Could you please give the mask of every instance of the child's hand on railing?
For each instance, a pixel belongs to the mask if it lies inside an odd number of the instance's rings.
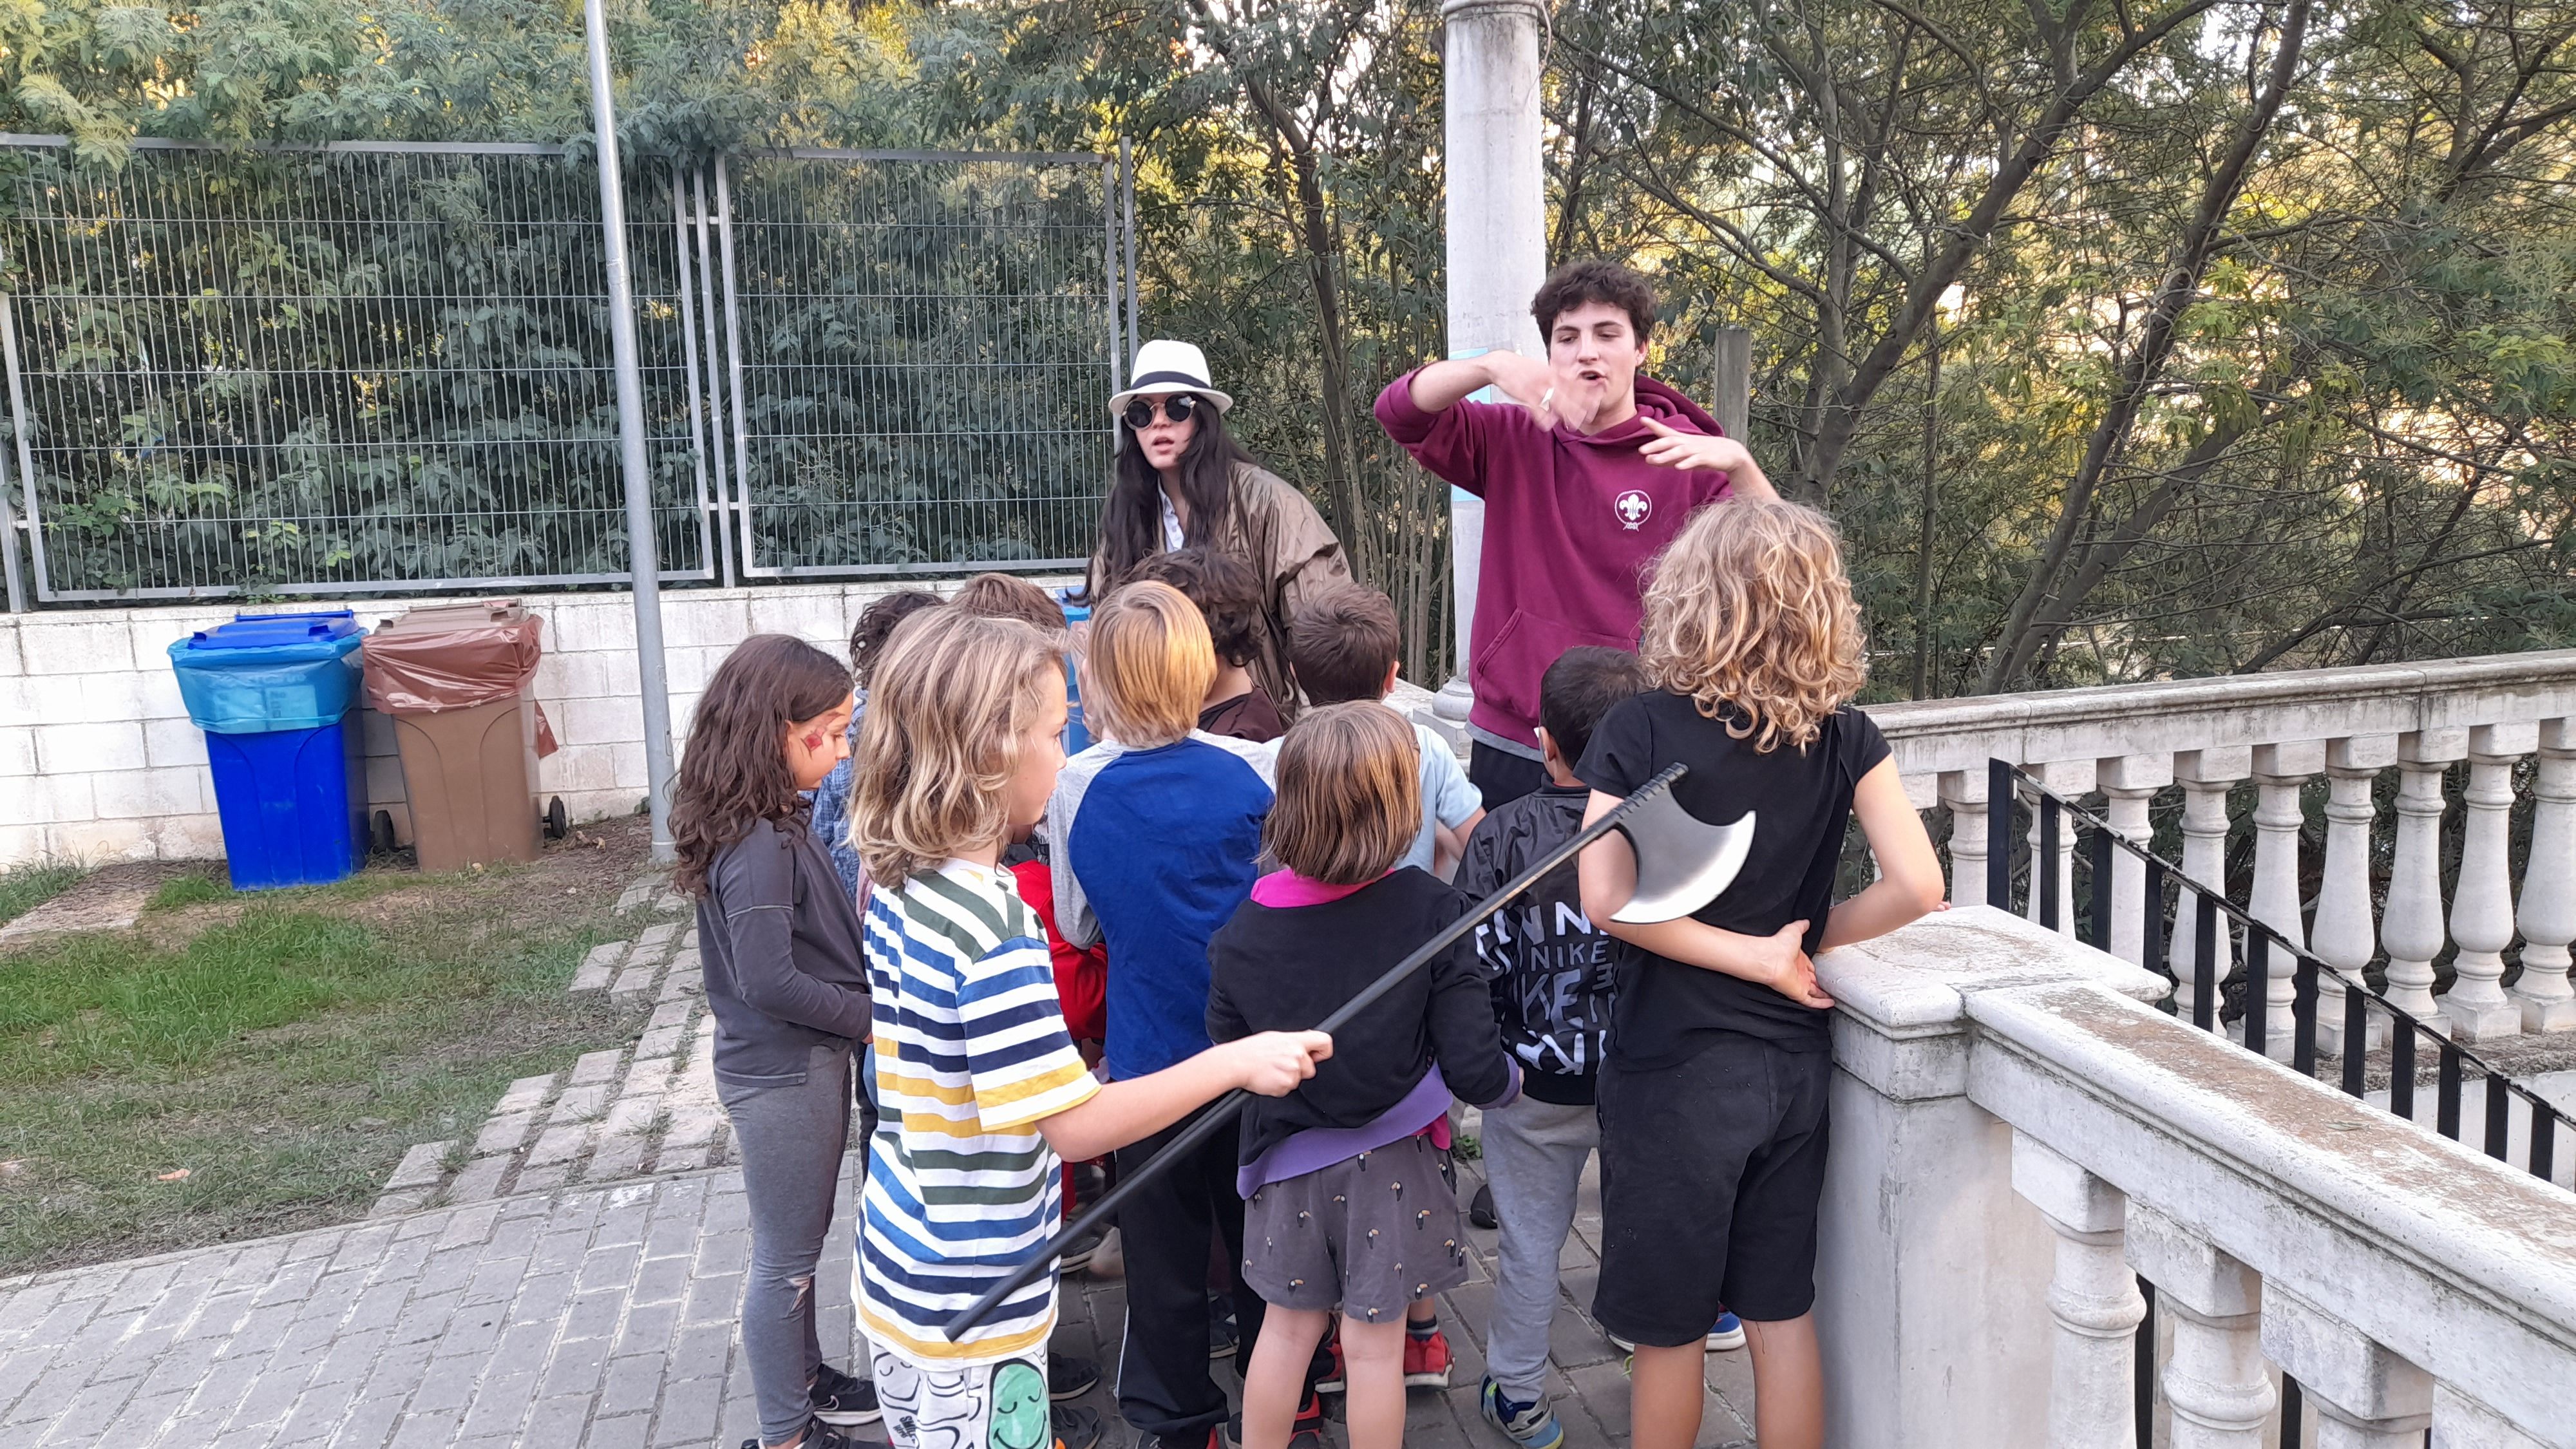
[[[1315,1074],[1315,1063],[1331,1056],[1333,1040],[1321,1031],[1262,1032],[1236,1040],[1218,1049],[1230,1053],[1240,1087],[1257,1095],[1283,1097]]]

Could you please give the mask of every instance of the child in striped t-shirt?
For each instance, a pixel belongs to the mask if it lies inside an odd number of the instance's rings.
[[[871,1143],[854,1272],[854,1297],[896,1449],[1034,1449],[1097,1437],[1096,1423],[1057,1430],[1048,1410],[1045,1352],[1055,1317],[1055,1274],[1045,1274],[954,1343],[940,1326],[1046,1244],[1060,1226],[1059,1154],[1088,1159],[1163,1128],[1233,1087],[1281,1096],[1309,1077],[1331,1043],[1318,1032],[1267,1033],[1208,1050],[1154,1074],[1103,1085],[1086,1070],[1065,1031],[1040,926],[997,862],[1002,847],[1039,823],[1063,760],[1062,634],[1022,622],[938,609],[909,619],[890,642],[861,732],[852,829],[874,887],[864,927],[883,1119]]]

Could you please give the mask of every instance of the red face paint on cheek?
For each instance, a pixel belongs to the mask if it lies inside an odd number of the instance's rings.
[[[804,736],[802,742],[804,748],[809,751],[816,751],[820,749],[825,737],[822,731],[811,731]]]

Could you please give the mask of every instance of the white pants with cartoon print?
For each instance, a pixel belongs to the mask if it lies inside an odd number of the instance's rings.
[[[1054,1439],[1044,1346],[999,1362],[967,1364],[923,1363],[899,1355],[870,1340],[873,1377],[893,1449],[1051,1449]]]

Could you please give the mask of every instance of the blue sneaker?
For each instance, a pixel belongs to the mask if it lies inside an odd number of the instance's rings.
[[[1730,1351],[1743,1348],[1746,1342],[1746,1335],[1739,1317],[1731,1311],[1723,1311],[1705,1339],[1705,1351]]]
[[[1484,1418],[1525,1449],[1561,1449],[1567,1439],[1563,1427],[1543,1398],[1526,1404],[1505,1397],[1496,1382],[1487,1376],[1481,1385],[1480,1408]]]

